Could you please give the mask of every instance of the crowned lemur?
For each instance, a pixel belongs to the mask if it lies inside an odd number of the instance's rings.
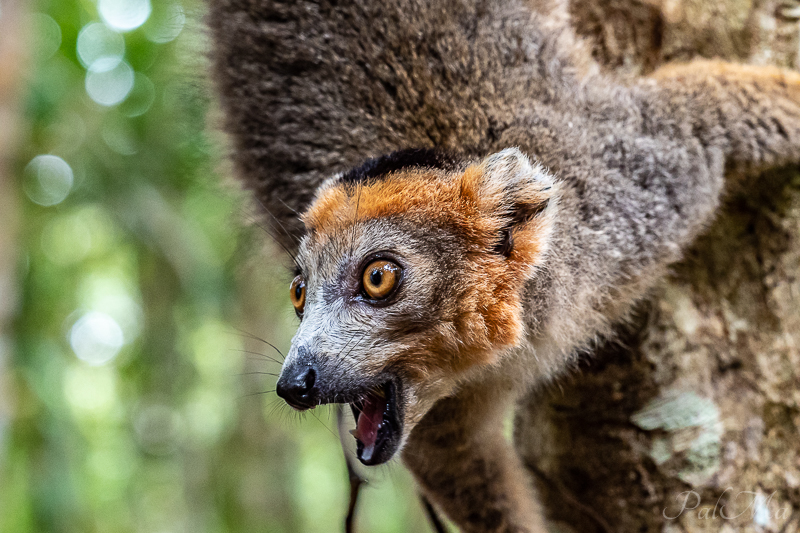
[[[328,403],[349,403],[356,418],[357,457],[366,465],[382,464],[399,454],[428,498],[465,532],[544,532],[546,527],[529,478],[502,431],[504,415],[522,394],[565,373],[580,349],[607,333],[714,217],[727,184],[770,167],[800,161],[800,74],[784,70],[707,61],[664,67],[649,77],[623,83],[599,72],[556,4],[526,0],[209,0],[215,76],[240,177],[261,203],[278,241],[295,256],[297,272],[289,292],[300,322],[277,384],[277,393],[297,410]]]

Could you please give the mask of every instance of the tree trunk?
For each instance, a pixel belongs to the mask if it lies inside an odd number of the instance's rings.
[[[12,176],[12,156],[15,147],[18,112],[18,102],[21,85],[21,69],[25,43],[22,38],[21,26],[22,10],[20,3],[16,0],[3,0],[0,4],[0,443],[2,443],[3,430],[10,416],[11,409],[7,398],[9,385],[3,377],[8,375],[4,368],[8,353],[9,343],[6,334],[17,301],[16,294],[15,273],[17,262],[17,253],[15,240],[17,225],[17,203],[16,188]]]
[[[757,532],[794,533],[800,531],[800,175],[796,168],[769,173],[749,182],[742,191],[732,192],[721,215],[636,314],[635,325],[620,329],[620,336],[585,358],[579,370],[556,385],[531,397],[519,416],[515,442],[532,471],[551,516],[560,531],[591,532]],[[798,45],[797,2],[751,0],[699,1],[663,0],[573,0],[572,13],[578,28],[593,41],[597,57],[609,67],[632,72],[647,72],[668,59],[689,59],[689,50],[708,56],[721,56],[733,60],[796,66]]]

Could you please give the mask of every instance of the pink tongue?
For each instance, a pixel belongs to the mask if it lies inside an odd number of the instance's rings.
[[[352,434],[363,444],[362,459],[366,461],[370,460],[373,453],[378,431],[383,418],[383,413],[386,402],[379,398],[371,396],[364,401],[362,410],[358,418],[356,431]]]

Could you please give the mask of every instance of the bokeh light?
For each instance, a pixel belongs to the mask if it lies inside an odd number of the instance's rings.
[[[68,402],[80,417],[87,416],[91,417],[108,416],[114,408],[117,401],[117,379],[114,372],[106,368],[94,368],[78,365],[69,366],[64,375],[64,394]]]
[[[109,315],[101,312],[91,311],[82,316],[71,328],[69,337],[72,348],[77,357],[92,366],[98,366],[108,363],[117,355],[124,344],[124,338],[122,329],[116,321]]]
[[[118,66],[123,59],[125,52],[125,42],[121,34],[113,30],[103,23],[94,22],[88,24],[81,29],[77,39],[77,56],[83,66],[88,70],[96,72],[105,72],[113,69]]]
[[[128,118],[132,118],[140,116],[147,112],[151,108],[155,101],[155,86],[151,80],[145,75],[137,72],[134,78],[134,83],[130,93],[122,104],[120,104],[120,112]]]
[[[32,160],[25,169],[25,179],[23,185],[25,191],[29,199],[42,206],[51,206],[61,203],[68,195],[73,185],[74,176],[71,166],[59,157],[54,155],[39,155]]]
[[[59,24],[51,17],[42,13],[35,13],[31,15],[30,30],[34,37],[33,42],[33,51],[37,60],[45,60],[50,58],[57,52],[61,45],[62,41],[62,33]]]
[[[105,22],[111,27],[121,31],[129,31],[137,28],[146,22],[152,10],[150,0],[98,0],[98,12]]]
[[[142,311],[140,306],[121,272],[109,272],[105,273],[93,273],[85,277],[78,287],[79,305],[100,312],[101,317],[110,317],[114,323],[111,328],[119,328],[126,343],[131,341],[138,336],[141,328]]]
[[[89,254],[92,244],[91,230],[79,214],[70,214],[65,216],[56,217],[49,222],[42,231],[41,242],[42,251],[47,258],[58,265],[66,266],[81,262]]]
[[[128,124],[114,120],[109,120],[101,127],[101,136],[106,145],[117,154],[128,156],[135,155],[139,150],[137,141],[134,133]]]
[[[12,247],[0,238],[0,253],[12,255],[13,275],[0,280],[0,315],[14,318],[0,325],[0,532],[139,533],[194,531],[221,533],[326,533],[339,529],[347,500],[347,476],[331,408],[300,417],[274,394],[276,375],[298,322],[284,293],[291,276],[277,250],[257,225],[241,226],[248,215],[249,197],[227,181],[221,161],[227,149],[206,115],[214,107],[204,68],[207,35],[200,27],[204,1],[198,0],[23,0],[26,47],[24,76],[7,81],[23,88],[15,152],[1,154],[12,163],[11,182],[20,188]],[[377,533],[427,531],[408,476],[392,465],[373,472],[359,508],[359,530]],[[2,0],[3,16],[15,16]]]
[[[181,5],[176,2],[158,2],[154,8],[152,14],[144,28],[145,35],[150,41],[161,44],[169,42],[177,38],[183,29],[186,22],[186,17],[183,9]]]
[[[134,83],[134,70],[125,62],[120,62],[117,66],[110,70],[106,71],[88,71],[86,75],[85,87],[88,94],[96,103],[105,106],[113,106],[118,104],[124,100],[132,90]]]

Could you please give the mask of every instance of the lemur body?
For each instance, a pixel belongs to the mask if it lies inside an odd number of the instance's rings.
[[[366,464],[383,463],[399,452],[428,497],[465,531],[545,531],[544,522],[521,464],[501,434],[503,415],[521,394],[564,373],[577,354],[623,316],[716,214],[728,179],[800,160],[800,74],[710,61],[665,68],[651,77],[624,86],[595,71],[555,5],[541,5],[548,17],[535,13],[530,2],[458,0],[430,1],[277,2],[272,0],[211,0],[210,26],[216,41],[215,68],[240,175],[275,219],[275,237],[297,254],[298,270],[291,294],[302,319],[278,383],[278,392],[297,409],[330,402],[352,403],[360,458]],[[348,172],[367,157],[377,158]]]

